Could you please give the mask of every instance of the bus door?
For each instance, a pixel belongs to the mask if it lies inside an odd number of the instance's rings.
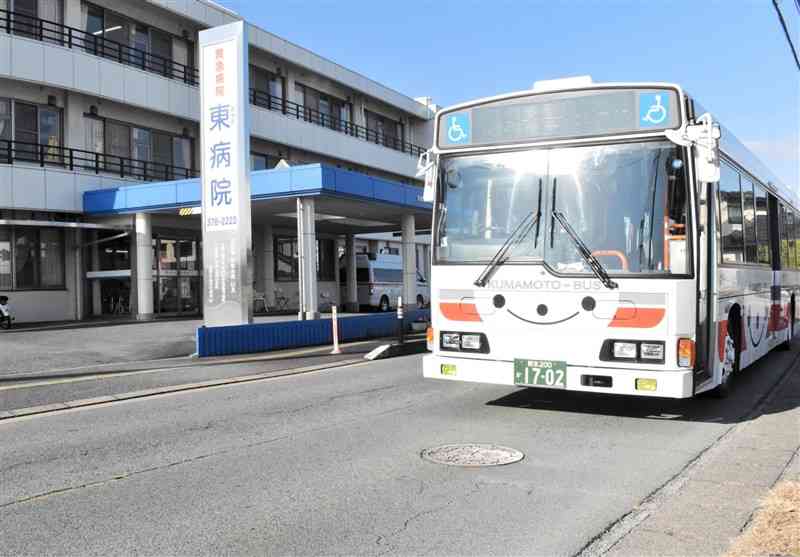
[[[697,230],[696,255],[697,299],[696,370],[694,378],[695,391],[704,384],[713,379],[716,362],[717,329],[715,325],[718,321],[717,286],[716,197],[716,184],[708,182],[696,182],[698,186],[695,191],[696,198]]]

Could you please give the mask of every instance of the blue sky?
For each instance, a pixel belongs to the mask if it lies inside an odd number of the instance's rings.
[[[693,94],[766,163],[786,183],[800,189],[800,77],[770,0],[429,0],[317,0],[270,2],[263,0],[216,0],[259,26],[410,96],[430,96],[441,105],[528,88],[537,79],[589,74],[597,81],[629,81],[650,80],[678,82]],[[796,46],[800,49],[800,16],[793,0],[780,0]]]

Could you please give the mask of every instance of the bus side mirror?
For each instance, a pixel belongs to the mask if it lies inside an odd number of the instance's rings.
[[[432,203],[435,197],[436,162],[436,158],[433,152],[430,150],[421,154],[418,161],[416,177],[424,177],[424,185],[422,201]]]
[[[718,182],[720,178],[719,141],[721,134],[719,125],[714,122],[710,114],[706,113],[696,119],[697,124],[685,126],[677,130],[666,130],[665,134],[670,141],[682,146],[695,146],[695,167],[697,182]]]

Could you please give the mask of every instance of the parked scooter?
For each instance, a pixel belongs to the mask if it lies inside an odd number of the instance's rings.
[[[8,296],[0,296],[0,328],[5,329],[10,329],[14,320],[11,310],[8,304]]]

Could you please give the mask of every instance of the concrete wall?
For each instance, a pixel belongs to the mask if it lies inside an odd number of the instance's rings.
[[[44,210],[59,212],[83,212],[83,193],[87,191],[114,187],[122,181],[128,183],[132,181],[108,174],[97,175],[89,172],[74,172],[57,167],[41,167],[36,164],[26,163],[16,163],[12,165],[0,165],[0,208]]]

